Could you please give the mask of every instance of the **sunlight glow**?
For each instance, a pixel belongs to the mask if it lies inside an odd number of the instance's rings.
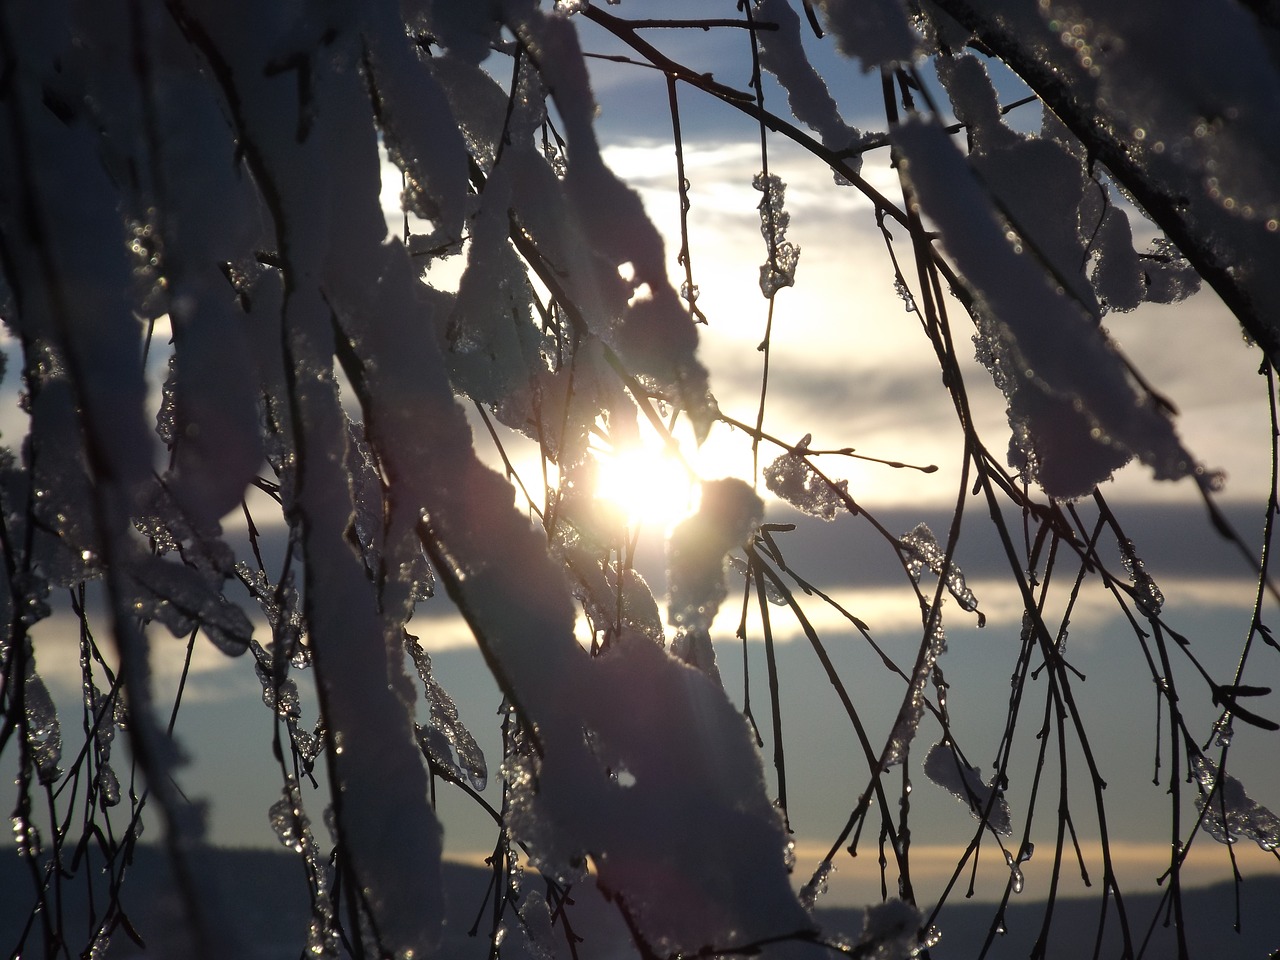
[[[659,448],[641,447],[623,450],[611,455],[601,455],[597,463],[596,498],[610,503],[626,516],[629,525],[658,527],[668,530],[696,509],[698,488],[696,480],[677,458]]]

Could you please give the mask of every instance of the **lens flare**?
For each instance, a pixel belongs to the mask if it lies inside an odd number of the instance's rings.
[[[697,503],[697,481],[678,458],[661,449],[643,447],[624,450],[600,457],[597,464],[595,497],[612,504],[625,515],[629,525],[669,529],[693,511]]]

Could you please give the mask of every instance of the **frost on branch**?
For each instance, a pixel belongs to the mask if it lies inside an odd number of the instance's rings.
[[[997,832],[1007,836],[1012,832],[1009,808],[1002,791],[995,788],[994,781],[984,784],[979,768],[971,766],[962,760],[952,744],[945,740],[933,745],[926,756],[923,768],[926,775],[931,781],[945,789],[966,805],[976,819],[982,820]]]
[[[323,284],[327,314],[304,288],[292,292],[288,305],[302,416],[292,423],[309,451],[300,488],[307,538],[310,621],[364,639],[366,659],[401,634],[400,613],[377,619],[355,587],[364,567],[342,557],[338,516],[352,504],[326,467],[350,441],[316,348],[331,342],[321,332],[322,316],[334,316],[361,372],[367,443],[394,495],[382,541],[383,568],[395,574],[415,552],[415,534],[423,533],[446,588],[470,621],[496,677],[538,742],[515,781],[513,830],[547,872],[568,876],[588,853],[596,860],[598,882],[627,905],[648,941],[684,951],[802,929],[807,923],[787,885],[783,856],[785,837],[765,790],[758,757],[742,719],[721,691],[701,674],[674,661],[651,640],[625,628],[606,656],[593,660],[575,643],[569,586],[539,537],[513,507],[511,486],[478,462],[447,371],[440,298],[423,290],[402,248],[360,213],[356,199],[370,191],[373,139],[338,138],[318,119],[313,154],[278,138],[265,164],[274,180],[332,200],[333,210],[302,207],[285,227],[290,242],[315,258],[292,266],[303,277],[311,269]],[[554,85],[573,158],[562,184],[539,154],[513,142],[488,178],[479,247],[499,251],[507,243],[496,226],[509,196],[524,233],[554,265],[547,277],[575,284],[568,302],[626,303],[616,270],[624,255],[654,295],[649,305],[587,314],[584,343],[608,341],[652,383],[672,388],[687,403],[702,373],[692,360],[693,331],[682,311],[662,313],[668,287],[656,233],[640,217],[638,201],[597,164],[589,121],[592,108],[568,29],[526,10],[514,29],[557,73]],[[393,785],[409,810],[382,816],[354,780],[369,719],[346,712],[360,695],[392,712],[385,685],[403,688],[395,673],[373,698],[373,675],[390,668],[374,657],[374,669],[328,689],[342,711],[334,720],[353,765],[341,773],[343,806],[359,803],[348,820],[339,807],[339,823],[353,836],[356,861],[394,883],[400,870],[360,825],[392,822],[405,831],[417,817],[419,773],[364,771],[370,784]],[[498,345],[506,319],[527,324],[511,298],[497,315],[483,316],[485,261],[470,263],[454,318],[455,344]],[[317,118],[354,109],[355,99],[346,76],[327,76]],[[385,922],[399,917],[398,938],[418,934],[402,915],[407,895],[379,886]],[[318,634],[315,659],[321,672],[355,668]],[[489,386],[468,385],[491,399],[521,379],[504,369]],[[383,593],[402,599],[408,586],[389,576]],[[398,735],[401,721],[387,714],[375,722]],[[504,356],[528,364],[533,355],[522,347]],[[403,611],[405,601],[384,599],[384,610]],[[325,235],[323,217],[345,229]],[[714,566],[723,578],[723,543]],[[316,250],[316,239],[328,236],[329,250]],[[575,231],[569,243],[556,221]],[[426,852],[403,861],[431,862]],[[609,773],[628,771],[627,785]],[[681,877],[679,897],[669,877]]]
[[[1134,588],[1134,597],[1141,611],[1149,617],[1159,617],[1165,599],[1162,592],[1150,574],[1146,570],[1144,561],[1137,555],[1134,543],[1129,538],[1122,538],[1119,543],[1122,562],[1129,574],[1130,581]]]
[[[1064,290],[1090,313],[1098,312],[1094,294],[1080,266],[1087,258],[1087,245],[1096,230],[1097,216],[1084,216],[1082,204],[1095,201],[1103,187],[1090,180],[1084,157],[1075,155],[1057,139],[1019,135],[1004,123],[994,89],[981,61],[976,56],[938,57],[936,67],[959,120],[966,125],[970,164],[980,183],[1028,251]]]
[[[1085,495],[1133,455],[1152,468],[1159,480],[1199,475],[1201,470],[1183,447],[1166,412],[1131,380],[1121,356],[1087,310],[1056,287],[1037,260],[1011,246],[993,211],[989,195],[938,124],[913,120],[898,127],[893,136],[906,161],[906,174],[922,208],[937,225],[948,250],[975,299],[975,311],[981,322],[981,353],[1010,402],[1010,420],[1014,430],[1010,461],[1039,482],[1050,495],[1067,499]]]
[[[1203,815],[1204,828],[1220,843],[1229,844],[1242,839],[1252,840],[1263,850],[1269,852],[1280,849],[1280,817],[1248,796],[1239,780],[1228,775],[1221,775],[1216,765],[1201,753],[1192,758],[1193,771],[1200,791],[1195,803]]]
[[[204,14],[197,35],[228,63],[222,78],[227,96],[244,106],[239,120],[256,181],[272,194],[281,276],[262,278],[248,308],[256,312],[267,411],[288,433],[278,453],[287,516],[297,524],[305,560],[305,616],[325,715],[328,759],[334,786],[334,808],[349,878],[360,886],[384,950],[398,954],[427,952],[437,939],[442,907],[439,877],[440,830],[427,801],[426,773],[410,719],[411,689],[403,670],[402,631],[420,571],[405,541],[401,504],[390,506],[380,550],[387,574],[373,591],[365,555],[352,550],[353,491],[348,470],[352,432],[338,399],[333,368],[335,345],[334,316],[350,278],[365,278],[376,288],[385,226],[377,201],[380,179],[376,130],[370,125],[368,91],[358,70],[361,31],[350,21],[279,23],[234,4]],[[307,103],[298,104],[296,84],[262,66],[316,47],[315,32],[332,32],[326,56],[309,65],[313,85]],[[376,11],[368,10],[367,31],[379,30]],[[381,43],[408,43],[401,31]],[[366,532],[364,539],[372,552],[378,542]],[[282,117],[297,117],[298,126],[280,123]]]
[[[842,480],[830,483],[816,473],[804,457],[812,438],[807,433],[793,450],[781,455],[765,468],[764,475],[768,490],[807,514],[829,521],[833,520],[845,508],[848,480]]]
[[[29,648],[30,641],[24,640],[29,645],[23,659],[26,665],[23,687],[27,747],[34,761],[39,782],[43,784],[54,784],[61,775],[59,764],[62,754],[62,740],[61,727],[54,702],[45,683],[36,670],[34,657]]]
[[[945,568],[945,582],[948,590],[962,608],[967,611],[977,611],[978,602],[976,597],[967,585],[963,574],[958,565],[953,562],[948,565],[946,556],[928,525],[922,522],[902,537],[899,542],[909,575],[914,583],[918,584],[926,567],[936,576],[942,576]],[[979,611],[979,626],[983,625],[985,618]]]
[[[466,726],[462,723],[455,703],[433,675],[430,655],[422,647],[417,638],[406,632],[404,639],[405,648],[414,662],[419,678],[423,684],[430,711],[430,727],[419,732],[419,738],[432,761],[459,778],[464,776],[475,790],[483,791],[488,781],[488,768],[483,752]]]
[[[824,895],[828,892],[831,875],[837,869],[830,859],[824,859],[819,864],[811,878],[801,889],[799,895],[800,904],[808,911],[812,912],[819,897]]]
[[[695,357],[696,332],[667,276],[662,240],[644,214],[637,195],[605,166],[591,126],[594,106],[573,27],[559,18],[520,13],[519,35],[537,57],[538,70],[524,57],[517,80],[519,86],[509,113],[507,94],[487,73],[447,55],[431,61],[485,177],[459,302],[448,328],[451,362],[459,372],[457,387],[486,405],[502,394],[495,410],[501,420],[547,442],[557,462],[575,463],[585,450],[581,411],[564,411],[580,392],[573,370],[574,343],[602,356],[612,350],[641,382],[662,392],[687,412],[700,436],[709,428],[712,411],[704,370]],[[509,248],[512,241],[534,263],[573,330],[573,338],[545,337],[547,325],[532,323],[520,265]],[[535,140],[544,117],[544,90],[551,89],[564,121],[570,161],[563,171],[552,168]],[[604,410],[616,415],[628,401],[617,388],[617,375],[611,371],[600,382],[612,385],[612,396],[594,395],[591,383],[584,383],[583,405],[603,400],[586,422]]]
[[[887,768],[904,762],[916,734],[925,709],[925,692],[930,677],[934,674],[937,660],[947,650],[947,642],[940,609],[926,605],[922,610],[926,633],[921,645],[921,651],[914,666],[906,695],[901,705],[883,755],[882,764]]]
[[[760,268],[760,278],[759,283],[762,294],[767,298],[774,296],[778,290],[794,285],[795,273],[801,248],[785,239],[791,216],[784,210],[785,185],[777,175],[760,173],[753,178],[753,187],[763,195],[758,207],[761,221],[761,232],[766,242],[768,259]]]

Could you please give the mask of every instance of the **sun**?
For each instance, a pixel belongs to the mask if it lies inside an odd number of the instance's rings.
[[[669,530],[697,508],[698,482],[686,465],[676,456],[658,446],[643,446],[600,455],[597,461],[595,497],[611,504],[626,516],[629,525]]]

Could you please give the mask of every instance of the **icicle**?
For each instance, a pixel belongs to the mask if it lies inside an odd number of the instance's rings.
[[[1011,876],[1010,883],[1013,894],[1022,894],[1025,884],[1025,879],[1020,864],[1022,859],[1015,860],[1014,856],[1006,849],[1004,855]]]
[[[894,284],[895,291],[899,298],[903,301],[905,312],[909,313],[917,313],[918,309],[912,292],[905,282],[900,278],[896,278]]]

